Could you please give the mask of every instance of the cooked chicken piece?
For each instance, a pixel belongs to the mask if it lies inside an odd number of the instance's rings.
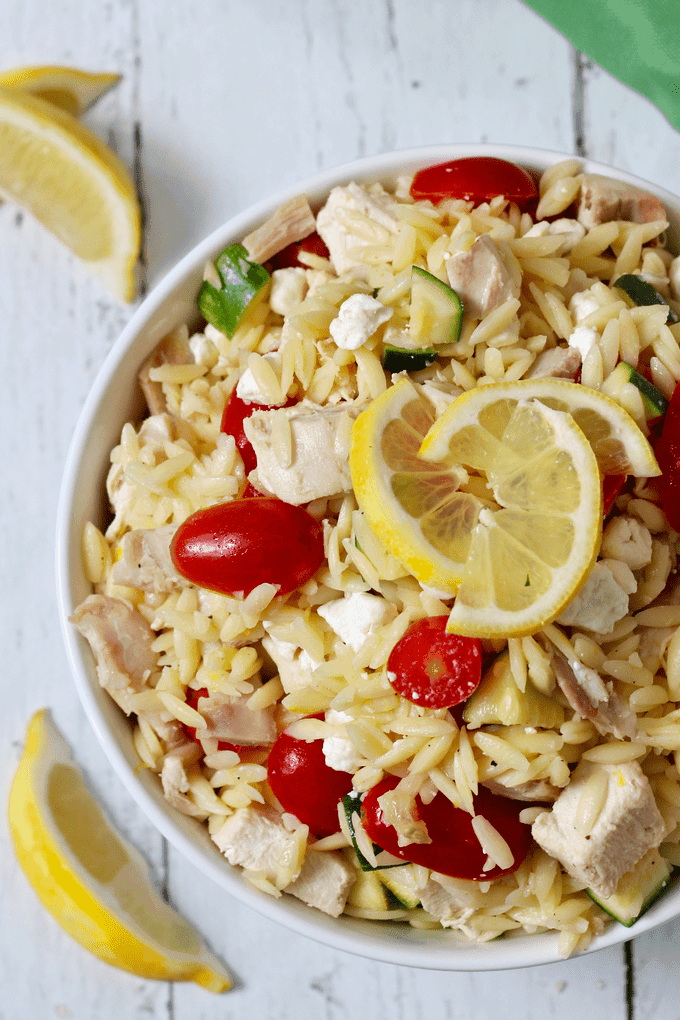
[[[626,615],[629,607],[628,596],[616,580],[610,569],[602,562],[596,562],[579,592],[558,617],[558,623],[568,626],[581,627],[602,634],[610,633],[616,623]]]
[[[349,440],[352,422],[364,408],[354,404],[344,404],[332,407],[319,407],[301,404],[292,407],[269,411],[256,411],[244,421],[245,432],[256,454],[257,468],[251,475],[251,481],[258,489],[270,492],[286,502],[298,505],[323,497],[336,495],[351,490],[351,477],[349,467]],[[286,415],[291,432],[291,463],[284,467],[277,455],[274,439],[274,417],[277,413]]]
[[[526,374],[524,378],[541,378],[550,377],[574,380],[581,366],[581,352],[575,345],[566,348],[556,347],[540,353]]]
[[[150,415],[156,415],[166,411],[167,407],[161,383],[150,379],[150,370],[168,364],[176,365],[193,363],[193,355],[189,346],[188,331],[186,327],[182,327],[169,334],[159,342],[150,355],[144,362],[138,374],[139,383],[146,400]]]
[[[315,219],[305,195],[298,195],[283,204],[258,228],[243,239],[243,245],[253,261],[260,263],[264,262],[290,244],[303,239],[315,230]]]
[[[220,694],[213,694],[206,698],[198,698],[197,709],[205,719],[207,724],[205,729],[196,731],[199,739],[214,738],[239,745],[253,745],[258,746],[272,743],[276,740],[277,734],[272,705],[266,708],[254,710],[248,709],[247,698],[239,696],[233,697]]]
[[[171,592],[185,587],[188,583],[175,569],[170,552],[170,544],[177,529],[176,525],[167,525],[153,529],[139,529],[125,533],[120,542],[121,558],[112,566],[111,579],[114,584],[126,586],[150,592]]]
[[[637,734],[637,717],[624,700],[615,692],[611,681],[605,682],[595,670],[585,666],[576,660],[570,661],[553,646],[552,651],[552,664],[558,684],[573,710],[582,718],[589,719],[600,733],[615,735],[617,739],[632,738]]]
[[[385,242],[390,234],[397,233],[399,221],[394,214],[395,201],[385,191],[370,191],[352,181],[347,187],[336,187],[332,189],[326,203],[317,215],[316,228],[329,250],[331,262],[337,274],[341,275],[356,267],[364,264],[363,249],[373,244]]]
[[[334,917],[338,917],[344,910],[349,892],[356,876],[354,869],[337,853],[316,851],[311,847],[306,853],[300,873],[296,880],[286,887],[286,892],[290,893],[309,905],[318,909]]]
[[[570,782],[550,811],[540,814],[532,826],[532,834],[537,843],[551,856],[557,859],[572,876],[586,885],[599,897],[605,898],[613,894],[621,877],[637,863],[648,850],[659,845],[666,834],[666,826],[657,806],[648,780],[636,762],[630,762],[619,765],[605,765],[582,762],[573,774]],[[605,802],[589,834],[584,836],[575,828],[580,798],[589,779],[601,769],[607,776],[607,789]]]
[[[318,607],[318,614],[328,623],[331,628],[354,652],[358,652],[363,646],[369,634],[395,618],[396,608],[384,598],[366,593],[351,593]]]
[[[546,780],[531,780],[516,786],[511,786],[505,780],[505,776],[500,776],[494,779],[485,780],[481,783],[493,793],[503,796],[509,799],[532,803],[553,803],[561,793],[560,789]]]
[[[604,529],[601,548],[601,555],[623,562],[632,570],[640,569],[650,563],[652,558],[652,538],[650,532],[640,521],[633,517],[619,516],[610,520]]]
[[[588,230],[602,223],[617,220],[623,220],[642,223],[666,219],[666,212],[660,200],[650,193],[627,183],[596,174],[586,174],[582,181],[579,206],[577,216],[578,221]]]
[[[88,641],[95,657],[98,677],[101,685],[111,693],[128,688],[138,693],[144,688],[150,676],[157,668],[158,654],[151,648],[155,635],[142,615],[125,602],[102,595],[90,595],[76,609],[69,620]]]
[[[519,296],[519,290],[507,269],[492,238],[485,234],[477,238],[468,251],[456,253],[447,259],[445,264],[450,284],[463,302],[465,314],[474,319],[482,319],[490,312],[508,300]]]
[[[195,805],[187,795],[190,787],[182,758],[174,754],[168,754],[164,760],[161,775],[161,781],[165,798],[172,807],[183,814],[203,820],[207,817],[207,812]]]
[[[643,665],[647,669],[653,674],[657,673],[662,666],[670,641],[677,629],[676,627],[652,627],[648,628],[642,627],[640,631],[640,644],[638,648],[638,654]]]
[[[478,903],[478,888],[477,883],[437,875],[433,873],[420,893],[422,907],[435,918],[439,919],[444,927],[457,928],[462,927],[470,918],[476,910]],[[447,884],[441,884],[439,879]]]

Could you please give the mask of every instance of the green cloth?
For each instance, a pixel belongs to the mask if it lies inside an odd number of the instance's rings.
[[[568,38],[577,50],[581,51],[621,81],[656,104],[676,129],[680,130],[680,0],[524,0],[527,4]]]

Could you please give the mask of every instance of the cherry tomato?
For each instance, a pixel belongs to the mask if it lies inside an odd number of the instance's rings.
[[[221,421],[220,432],[233,436],[244,464],[246,474],[255,469],[257,461],[253,448],[246,436],[243,423],[255,410],[269,410],[271,406],[241,400],[233,390],[225,406]],[[297,403],[297,397],[292,397],[287,400],[284,406],[288,407]]]
[[[198,710],[198,703],[199,699],[208,697],[208,692],[207,688],[203,688],[196,690],[187,690],[186,703],[191,707]],[[231,750],[240,753],[242,749],[241,746],[222,740],[218,740],[218,750]],[[183,724],[184,728],[192,739],[200,743],[196,728]]]
[[[435,204],[447,198],[471,200],[478,204],[501,194],[525,209],[538,199],[537,186],[530,174],[522,168],[512,163],[493,157],[481,156],[463,158],[426,168],[415,173],[410,192],[414,200],[429,199]]]
[[[671,527],[680,532],[680,385],[676,385],[664,417],[660,440],[655,445],[655,454],[662,472],[659,482],[659,489],[662,506]]]
[[[273,497],[259,497],[222,503],[197,511],[179,526],[171,543],[171,558],[180,574],[196,585],[229,595],[247,594],[263,582],[279,585],[279,594],[286,594],[304,584],[316,571],[324,560],[322,527],[304,508],[286,503]]]
[[[271,258],[270,263],[273,270],[292,267],[308,268],[298,258],[300,251],[310,252],[324,258],[328,258],[330,254],[328,249],[320,235],[315,231],[299,242],[292,242]]]
[[[442,708],[456,705],[467,699],[478,686],[481,678],[482,654],[480,640],[445,632],[448,616],[438,616],[415,621],[393,648],[388,660],[388,678],[394,690],[412,703],[430,708]]]
[[[616,474],[614,475],[605,475],[602,480],[603,488],[603,517],[606,517],[610,511],[616,499],[621,492],[625,485],[627,480],[627,475],[623,474]]]
[[[323,837],[337,832],[339,828],[337,804],[352,788],[352,774],[330,768],[326,763],[323,752],[323,741],[319,739],[308,742],[297,739],[283,732],[278,738],[270,752],[267,764],[269,785],[284,809],[293,814],[303,823],[308,825],[311,833],[318,837]]]
[[[486,857],[472,827],[472,816],[462,809],[455,808],[441,792],[427,805],[416,796],[417,814],[425,824],[432,842],[428,844],[414,843],[400,848],[395,828],[384,820],[378,798],[398,784],[398,777],[387,776],[367,793],[362,804],[362,820],[365,831],[373,842],[400,859],[421,865],[443,874],[458,878],[480,881],[492,880],[515,871],[526,857],[531,844],[530,827],[519,822],[519,813],[524,805],[520,802],[493,795],[482,787],[474,799],[475,813],[487,819],[507,842],[514,856],[513,865],[506,870],[496,866],[487,871],[483,870]]]

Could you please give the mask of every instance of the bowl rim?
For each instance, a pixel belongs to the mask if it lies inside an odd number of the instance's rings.
[[[149,820],[179,852],[211,880],[265,917],[327,946],[381,962],[446,971],[501,970],[559,962],[556,933],[504,937],[489,944],[458,942],[454,932],[420,932],[397,925],[344,918],[333,919],[289,896],[275,900],[257,890],[219,856],[207,854],[180,816],[137,775],[119,740],[113,734],[111,721],[97,696],[98,686],[88,646],[68,621],[78,599],[73,598],[75,563],[80,561],[80,534],[75,534],[73,508],[92,427],[116,375],[131,347],[147,345],[136,362],[138,366],[159,338],[173,327],[163,320],[163,310],[177,290],[227,244],[242,237],[269,216],[285,200],[304,192],[314,206],[333,186],[351,181],[394,180],[396,175],[450,159],[476,155],[495,156],[539,170],[565,159],[577,158],[586,172],[604,174],[652,191],[675,216],[675,231],[680,230],[680,198],[634,175],[585,158],[540,148],[488,143],[451,143],[403,149],[363,158],[317,173],[257,202],[226,221],[180,259],[143,299],[105,358],[80,412],[67,456],[59,497],[56,522],[56,571],[59,618],[70,667],[83,708],[111,765]],[[680,906],[672,907],[673,897],[665,896],[629,929],[613,923],[585,949],[585,954],[624,942],[677,916]],[[186,311],[175,325],[188,318]]]

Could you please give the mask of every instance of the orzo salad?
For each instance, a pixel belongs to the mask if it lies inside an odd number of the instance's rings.
[[[205,824],[219,852],[260,890],[277,897],[287,893],[326,913],[453,930],[479,943],[514,932],[558,931],[562,956],[584,948],[612,917],[629,926],[664,889],[680,859],[680,597],[676,569],[680,508],[680,261],[665,247],[666,213],[659,199],[636,187],[583,170],[570,158],[537,177],[503,160],[475,157],[426,168],[386,189],[379,183],[336,186],[317,210],[301,194],[207,265],[197,301],[205,326],[193,335],[182,325],[163,339],[138,372],[149,415],[123,427],[106,483],[113,516],[104,534],[89,522],[82,537],[86,571],[94,589],[71,618],[92,647],[100,683],[130,719],[140,763],[157,773],[171,807]]]

